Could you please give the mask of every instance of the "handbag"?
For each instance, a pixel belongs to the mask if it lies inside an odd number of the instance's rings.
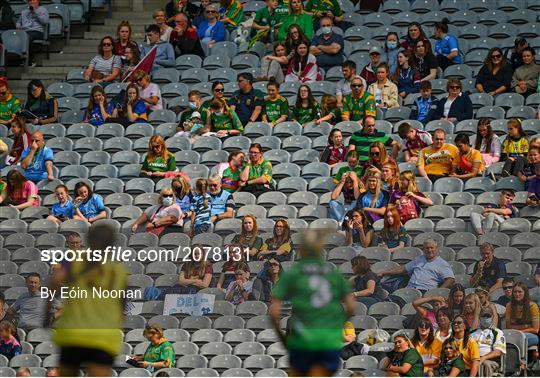
[[[161,226],[159,227],[153,228],[153,229],[149,231],[151,233],[159,237],[165,230],[165,227],[167,226]],[[151,224],[154,220],[157,214],[162,208],[164,206],[160,206],[152,216],[150,220],[150,222]]]

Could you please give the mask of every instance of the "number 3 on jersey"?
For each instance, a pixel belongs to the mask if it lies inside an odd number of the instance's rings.
[[[309,286],[314,292],[311,296],[311,305],[315,308],[319,308],[323,307],[329,303],[332,299],[332,294],[330,284],[326,278],[319,276],[311,276],[309,279]]]

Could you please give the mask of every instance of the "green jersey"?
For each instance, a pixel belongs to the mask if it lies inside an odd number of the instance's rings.
[[[307,123],[312,122],[319,118],[320,118],[320,108],[316,102],[314,107],[295,107],[293,110],[293,118],[302,125]]]
[[[230,165],[223,171],[222,176],[222,180],[221,182],[223,190],[233,193],[238,190],[240,178],[240,169],[235,169]]]
[[[338,170],[338,172],[335,178],[334,177],[334,182],[336,185],[341,181],[343,174],[350,171],[354,171],[359,179],[363,176],[364,172],[364,168],[362,166],[358,165],[353,168],[349,167],[349,165],[342,167]]]
[[[366,91],[364,91],[360,98],[354,98],[352,94],[345,96],[343,103],[343,115],[347,115],[350,121],[358,121],[362,120],[367,116],[371,116],[376,117],[376,106],[374,97]]]
[[[230,20],[230,25],[233,26],[239,26],[237,25],[244,21],[244,11],[242,6],[239,0],[233,0],[227,9],[224,9],[224,13],[222,17],[227,18]]]
[[[278,18],[277,14],[275,10],[271,13],[270,12],[268,8],[269,7],[264,7],[256,12],[256,14],[254,20],[259,26],[270,26],[272,29],[278,22]]]
[[[278,6],[275,11],[274,13],[278,23],[282,21],[285,16],[289,14],[289,8],[288,6],[289,0],[279,0],[278,2]]]
[[[173,347],[171,343],[164,338],[162,338],[157,345],[150,344],[144,354],[144,361],[149,362],[167,362],[169,368],[175,367],[175,352]]]
[[[337,123],[341,122],[342,118],[342,114],[340,109],[338,108],[334,108],[329,111],[328,114],[323,115],[325,116],[329,114],[333,115],[332,116],[332,119],[328,121],[327,122],[333,125]]]
[[[283,41],[286,40],[287,34],[289,29],[292,24],[297,24],[302,30],[310,42],[314,36],[313,21],[313,17],[309,14],[303,13],[301,14],[288,14],[281,18],[281,25],[278,32],[277,40]]]
[[[340,350],[342,346],[343,329],[346,317],[342,304],[343,298],[352,291],[351,286],[335,266],[320,259],[306,258],[295,263],[289,270],[284,272],[273,290],[273,296],[280,300],[290,300],[292,304],[292,315],[289,322],[291,331],[287,341],[288,348],[317,351]]]
[[[337,0],[308,0],[305,7],[305,11],[312,12],[316,11],[319,12],[332,12],[333,15],[338,17],[342,15],[343,13]]]
[[[200,113],[201,115],[201,120],[203,125],[205,125],[207,121],[208,117],[209,109],[201,107],[202,108],[193,110],[194,109],[188,109],[182,112],[180,116],[179,126],[183,127],[184,122],[188,121],[191,119],[191,115],[196,111]]]
[[[213,112],[211,115],[211,123],[212,131],[216,132],[220,130],[232,130],[236,129],[243,133],[243,126],[236,113],[233,109],[228,109],[228,111],[224,112],[220,116]]]
[[[4,121],[8,121],[12,119],[15,114],[21,110],[21,101],[16,97],[10,94],[5,102],[0,102],[0,120]]]
[[[270,100],[268,97],[265,101],[265,112],[268,122],[273,122],[283,116],[288,116],[288,102],[283,96],[279,96],[274,100]]]
[[[161,156],[157,156],[154,160],[150,161],[149,162],[148,158],[145,159],[141,168],[143,171],[158,172],[171,172],[176,170],[176,165],[175,156],[172,154],[170,154],[167,159],[163,159]]]
[[[398,353],[393,351],[388,354],[391,359],[393,364],[398,366],[402,366],[406,363],[411,365],[411,369],[405,374],[402,376],[411,377],[422,377],[424,374],[424,368],[422,356],[419,353],[415,348],[410,348],[403,353]]]

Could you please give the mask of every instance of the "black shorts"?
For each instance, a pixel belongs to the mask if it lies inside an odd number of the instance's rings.
[[[98,349],[77,347],[66,347],[61,349],[60,364],[65,366],[76,367],[80,367],[84,363],[90,363],[104,365],[113,365],[115,357],[106,352]]]
[[[333,373],[339,369],[341,353],[341,350],[316,351],[295,349],[290,349],[289,354],[289,362],[291,367],[301,373],[307,374],[312,367],[318,365],[328,370]]]

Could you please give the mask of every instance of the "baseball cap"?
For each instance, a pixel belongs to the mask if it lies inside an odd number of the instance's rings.
[[[191,119],[192,119],[196,118],[201,119],[201,114],[199,112],[195,111],[196,112],[193,112],[190,118]]]
[[[376,46],[374,46],[370,48],[369,53],[370,54],[375,53],[380,54],[380,49]]]

